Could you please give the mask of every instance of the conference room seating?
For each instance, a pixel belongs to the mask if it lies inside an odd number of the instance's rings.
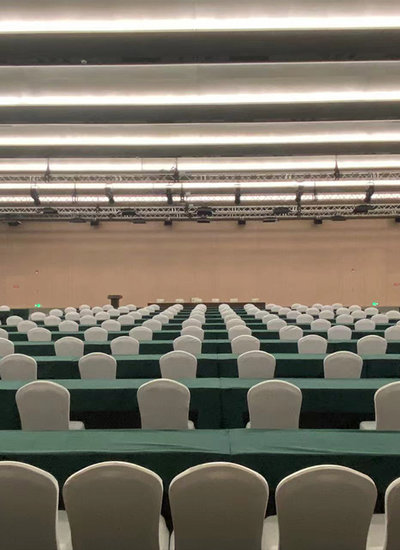
[[[6,318],[6,325],[11,327],[12,326],[16,326],[22,321],[23,321],[22,317],[21,317],[17,315],[12,315]]]
[[[169,550],[169,533],[164,519],[161,515],[161,508],[163,492],[163,484],[161,478],[152,471],[137,465],[115,461],[92,465],[70,476],[65,483],[63,490],[63,496],[70,525],[74,550],[103,550],[118,549]]]
[[[46,316],[46,314],[42,312],[33,312],[30,316],[30,320],[36,322],[40,321],[44,321],[44,319]]]
[[[96,321],[103,321],[111,319],[109,313],[104,311],[99,311],[101,312],[95,313],[94,317]]]
[[[252,350],[244,353],[238,356],[237,361],[238,374],[239,378],[254,378],[259,379],[266,378],[264,379],[274,378],[276,364],[276,360],[274,356],[264,351],[256,350]]]
[[[78,332],[79,330],[79,326],[77,322],[70,320],[66,320],[61,322],[58,326],[59,333],[60,332],[64,332],[69,333]]]
[[[23,431],[52,431],[75,430],[83,430],[85,427],[83,423],[79,421],[70,421],[70,393],[66,388],[52,381],[35,381],[27,384],[18,389],[15,396],[17,406],[21,422],[21,427]]]
[[[19,333],[23,333],[27,334],[29,330],[30,330],[37,327],[37,324],[33,321],[28,320],[24,320],[24,321],[19,322],[17,326],[17,330]]]
[[[292,341],[296,342],[302,338],[303,336],[303,330],[298,326],[288,325],[284,327],[282,327],[279,331],[279,339],[283,341]]]
[[[78,312],[69,312],[64,315],[65,320],[79,322],[80,320],[80,316]]]
[[[248,335],[242,335],[234,338],[231,342],[231,348],[233,354],[239,355],[248,351],[260,350],[260,343],[259,339],[255,338],[254,336]]]
[[[108,333],[108,331],[113,331],[118,332],[116,331],[121,331],[121,325],[119,321],[112,319],[108,319],[110,320],[103,321],[101,324],[101,328],[105,329]]]
[[[341,314],[336,317],[336,324],[347,325],[352,325],[354,322],[353,316],[350,314]]]
[[[239,326],[246,326],[246,323],[240,318],[234,318],[232,319],[228,319],[230,320],[226,321],[226,329],[229,330],[234,327]]]
[[[58,511],[59,487],[57,480],[49,473],[34,466],[20,462],[8,461],[1,461],[0,466],[0,547],[9,550],[35,549],[46,550],[72,550],[69,526],[66,512]]]
[[[320,319],[331,320],[335,319],[335,315],[333,311],[329,310],[323,310],[319,313],[319,317]]]
[[[72,306],[69,306],[64,308],[64,314],[66,314],[72,312],[76,312],[77,310],[76,308]]]
[[[4,357],[0,360],[0,378],[5,381],[29,381],[37,379],[37,363],[34,358],[21,354],[12,354]]]
[[[149,341],[153,339],[153,331],[150,327],[141,325],[143,326],[133,327],[129,332],[129,336],[135,339],[140,342],[141,341]]]
[[[377,496],[377,490],[372,479],[357,471],[342,466],[332,465],[320,465],[307,468],[290,475],[281,481],[276,488],[275,498],[277,515],[266,518],[263,545],[263,550],[324,550],[365,550],[369,528]]]
[[[96,326],[97,324],[97,322],[93,315],[87,315],[87,314],[80,317],[80,321],[79,321],[81,326],[84,327]]]
[[[299,325],[309,325],[314,319],[312,315],[309,315],[305,313],[304,314],[300,314],[296,319],[296,324]]]
[[[117,362],[115,358],[102,352],[94,352],[83,356],[79,360],[78,364],[80,375],[82,379],[116,379]]]
[[[266,324],[270,321],[274,319],[279,319],[279,316],[275,314],[270,313],[265,315],[262,317],[262,321],[265,325]]]
[[[375,324],[387,324],[389,321],[388,317],[384,314],[376,314],[371,317],[371,320],[375,322]]]
[[[99,306],[95,306],[91,308],[92,313],[95,317],[96,315],[96,314],[104,312],[103,308]]]
[[[84,354],[84,342],[76,337],[67,336],[59,339],[54,342],[55,355],[65,357],[74,357],[81,358]]]
[[[176,381],[164,378],[150,381],[140,386],[137,392],[137,398],[139,409],[142,429],[163,430],[179,430],[194,429],[194,424],[189,419],[190,397],[190,391],[186,386]]]
[[[247,335],[251,335],[252,333],[251,329],[247,326],[243,325],[237,325],[228,329],[228,337],[231,342],[234,339],[239,336]]]
[[[341,379],[356,379],[361,377],[361,375],[363,364],[363,359],[357,354],[347,351],[340,351],[327,355],[324,359],[324,377],[328,379],[332,379],[336,378]]]
[[[390,310],[385,313],[385,314],[389,320],[400,320],[400,311],[394,310]]]
[[[173,349],[176,351],[185,351],[190,353],[196,356],[201,354],[202,348],[202,341],[198,338],[194,336],[188,335],[183,335],[173,340]]]
[[[141,327],[144,327],[149,329],[153,331],[158,331],[162,329],[162,325],[161,321],[158,320],[153,318],[145,321],[142,323]]]
[[[7,339],[9,339],[9,335],[8,331],[2,328],[0,328],[0,338]]]
[[[383,338],[379,336],[375,335],[368,335],[363,337],[357,341],[357,353],[360,355],[381,355],[386,353],[387,347],[387,341]]]
[[[262,537],[265,513],[269,495],[269,488],[266,479],[252,470],[240,465],[224,462],[218,462],[195,466],[176,476],[172,481],[169,488],[169,498],[174,529],[171,537],[170,550],[190,550],[211,549],[228,550],[260,549]]]
[[[376,391],[374,397],[375,421],[364,421],[360,423],[360,430],[375,430],[398,431],[400,430],[400,382],[392,382],[382,387]]]
[[[160,314],[158,314],[154,316],[153,319],[158,320],[160,321],[162,325],[165,325],[169,323],[169,317],[166,315]]]
[[[45,317],[44,321],[43,321],[45,326],[58,326],[61,322],[61,318],[57,316],[53,315],[50,315]]]
[[[13,342],[1,336],[0,341],[0,357],[3,357],[14,353],[15,347]]]
[[[246,427],[250,429],[297,429],[299,426],[299,422],[302,400],[302,392],[298,387],[288,382],[280,380],[268,380],[259,383],[249,389],[247,397],[249,416],[250,420]]]
[[[385,329],[384,334],[385,339],[387,342],[392,341],[400,341],[400,326],[395,325]]]
[[[360,309],[361,310],[356,310],[350,313],[353,318],[353,320],[359,320],[366,319],[367,315],[364,311]]]
[[[108,332],[105,328],[99,327],[95,326],[97,327],[92,327],[85,330],[84,335],[84,339],[88,342],[92,341],[99,342],[107,342],[108,338]]]
[[[399,546],[400,536],[399,522],[400,514],[400,479],[398,478],[389,485],[385,493],[385,514],[373,514],[368,535],[366,550],[397,550]]]
[[[297,320],[297,318],[302,314],[299,311],[295,310],[289,312],[286,317],[288,319],[293,319]]]
[[[91,310],[90,305],[86,304],[82,304],[78,307],[79,311],[86,310]]]
[[[320,336],[316,335],[307,335],[299,339],[297,343],[298,347],[298,353],[305,354],[325,354],[327,350],[328,343],[326,339]]]
[[[56,308],[49,310],[49,315],[52,316],[63,317],[64,313],[61,309],[57,308]]]
[[[36,328],[31,328],[27,333],[27,335],[28,341],[37,342],[50,342],[52,339],[52,335],[51,331],[45,328],[41,327],[34,327]]]
[[[352,336],[352,331],[350,327],[343,325],[336,325],[331,327],[330,327],[327,332],[328,341],[337,340],[347,341],[351,340]]]
[[[281,319],[271,319],[271,320],[267,322],[267,330],[276,331],[278,331],[285,326],[287,326],[287,324],[285,320]]]
[[[195,326],[187,326],[181,329],[181,336],[185,336],[187,335],[192,336],[198,338],[202,343],[204,340],[204,331],[202,328]]]
[[[332,327],[331,323],[328,319],[320,318],[312,321],[310,325],[311,330],[316,331],[326,331],[326,332]]]
[[[174,350],[160,357],[159,362],[161,374],[162,378],[166,378],[175,380],[196,378],[197,372],[197,358],[192,354],[186,351],[178,350]]]
[[[370,319],[363,318],[355,322],[354,327],[354,329],[358,331],[362,331],[375,330],[376,327],[375,322]]]
[[[379,313],[379,310],[375,307],[368,307],[364,310],[367,315],[368,316],[372,316]]]
[[[110,342],[111,354],[114,355],[135,355],[139,353],[139,341],[135,339],[130,336],[121,336],[114,339]]]

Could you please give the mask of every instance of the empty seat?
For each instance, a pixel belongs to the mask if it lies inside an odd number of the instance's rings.
[[[88,309],[90,310],[90,305],[86,304],[81,304],[78,309],[79,309],[79,311],[85,310]]]
[[[374,321],[376,325],[379,324],[388,324],[389,320],[387,316],[383,314],[376,314],[371,317],[372,321]]]
[[[112,355],[137,355],[139,352],[139,343],[140,342],[129,336],[121,336],[111,340],[110,345]]]
[[[5,305],[1,305],[0,308],[0,312],[9,312],[11,308],[9,306]]]
[[[320,336],[311,334],[311,335],[304,336],[298,340],[298,353],[305,354],[325,354],[327,350],[327,345],[328,343],[326,339]]]
[[[398,550],[398,542],[400,539],[399,525],[400,509],[400,479],[396,478],[388,487],[385,494],[385,514],[374,514],[371,523],[367,543],[367,550]]]
[[[5,339],[8,340],[9,338],[9,334],[7,330],[0,328],[0,337],[1,339]],[[0,355],[1,357],[1,353]]]
[[[121,327],[124,326],[131,326],[135,324],[135,320],[132,316],[128,314],[125,314],[118,317],[116,322],[119,322]]]
[[[64,309],[64,313],[66,314],[71,312],[75,312],[77,311],[75,307],[69,306],[65,308]]]
[[[169,498],[173,523],[175,530],[171,538],[170,550],[205,550],[260,550],[261,546],[264,518],[269,495],[268,484],[261,475],[241,465],[224,462],[203,464],[193,467],[178,475],[172,480],[169,490]]]
[[[287,307],[284,307],[282,308],[278,311],[278,315],[281,316],[286,316],[289,311],[290,313],[291,309]]]
[[[15,347],[13,342],[9,340],[2,337],[0,339],[0,357],[3,357],[14,353]]]
[[[0,361],[0,377],[2,380],[13,381],[28,381],[37,379],[37,364],[35,359],[23,354],[13,354],[3,357]]]
[[[104,313],[103,308],[99,306],[96,306],[92,308],[92,313],[95,317],[97,315],[95,314],[101,313],[103,314]]]
[[[44,319],[46,316],[46,314],[42,312],[33,312],[30,316],[30,320],[36,322],[40,321],[44,321]]]
[[[302,314],[299,311],[295,310],[287,313],[286,318],[289,319],[296,319]]]
[[[189,335],[198,338],[202,343],[204,339],[204,330],[199,327],[195,326],[187,326],[181,330],[181,336]]]
[[[289,325],[284,327],[279,330],[279,336],[280,340],[287,341],[298,341],[303,335],[303,331],[300,327]]]
[[[249,327],[242,325],[238,325],[228,329],[228,337],[230,341],[239,336],[247,335],[251,335],[251,330]]]
[[[146,468],[128,463],[114,461],[91,465],[73,474],[65,483],[63,490],[64,501],[70,523],[74,550],[169,550],[169,533],[164,520],[161,515],[161,508],[163,492],[163,482],[159,476]]]
[[[61,322],[58,326],[59,333],[60,332],[64,332],[68,333],[77,332],[79,331],[79,326],[77,322],[69,320],[66,320]]]
[[[130,311],[128,307],[124,306],[121,306],[117,308],[121,316],[122,315],[129,314],[129,310]]]
[[[349,306],[349,310],[350,312],[351,313],[357,310],[361,310],[362,309],[361,306],[357,305],[353,305]]]
[[[310,307],[312,308],[306,308],[306,314],[308,314],[314,316],[318,316],[320,312],[319,308]]]
[[[247,397],[250,421],[246,427],[253,429],[295,429],[299,427],[299,420],[302,401],[302,392],[298,387],[290,383],[279,380],[270,380],[260,383],[249,389]]]
[[[337,340],[347,341],[351,340],[352,336],[352,330],[348,326],[342,325],[336,325],[328,329],[327,333],[328,341],[332,341]]]
[[[15,398],[21,422],[22,431],[50,431],[73,430],[80,430],[84,429],[84,423],[77,421],[72,422],[69,420],[70,414],[70,393],[66,388],[54,382],[41,380],[28,383],[20,388],[16,393]]]
[[[367,316],[372,316],[378,314],[379,314],[379,310],[377,308],[373,307],[369,307],[365,309],[365,314],[366,312]]]
[[[117,363],[114,357],[100,352],[94,352],[80,358],[79,363],[79,368],[81,379],[116,379]]]
[[[101,328],[105,329],[106,331],[117,332],[121,331],[121,324],[116,320],[111,319],[109,320],[103,321],[101,324]]]
[[[94,315],[91,309],[89,308],[83,308],[85,309],[81,309],[79,313],[80,313],[80,317],[91,316],[93,316]]]
[[[400,320],[400,311],[394,310],[390,310],[385,312],[385,315],[388,317],[389,321],[392,320]]]
[[[276,360],[274,356],[266,352],[258,350],[254,350],[243,353],[237,357],[238,372],[239,378],[256,378],[260,379],[265,378],[265,379],[274,378]]]
[[[360,378],[363,365],[363,359],[358,355],[349,351],[339,351],[325,356],[324,363],[324,374],[325,378],[353,378],[355,379]]]
[[[3,550],[35,550],[72,550],[69,526],[66,513],[62,511],[58,512],[59,496],[59,489],[57,480],[50,474],[34,466],[20,462],[2,461],[0,465],[0,514],[1,520],[0,545]]]
[[[65,320],[79,322],[80,320],[80,316],[78,312],[70,312],[65,314]]]
[[[94,316],[90,315],[85,315],[80,318],[80,325],[83,326],[97,326],[97,321]]]
[[[237,319],[229,319],[226,323],[226,329],[229,330],[234,327],[239,326],[246,326],[246,322],[239,318],[235,318]]]
[[[383,338],[379,336],[373,335],[365,336],[357,341],[357,353],[360,355],[380,355],[386,353],[387,345],[387,341]]]
[[[375,421],[365,421],[360,423],[360,429],[365,430],[375,430],[396,431],[400,431],[400,382],[393,382],[382,387],[377,390],[374,395]]]
[[[266,324],[270,321],[274,319],[279,319],[279,316],[275,314],[267,314],[263,316],[262,321],[265,325]]]
[[[314,331],[327,332],[331,326],[331,323],[328,319],[321,318],[314,320],[311,324],[310,328]]]
[[[167,315],[161,314],[157,314],[159,315],[154,316],[154,319],[156,319],[160,321],[162,325],[165,325],[169,323],[169,317]]]
[[[189,389],[184,385],[174,380],[164,379],[158,379],[146,383],[139,387],[137,394],[137,398],[141,419],[141,425],[142,429],[149,429],[162,430],[166,429],[179,430],[194,429],[193,423],[189,421],[190,395]]]
[[[173,342],[173,349],[177,351],[179,350],[188,352],[196,356],[201,354],[202,348],[202,341],[198,338],[189,335],[185,335],[174,339]]]
[[[283,327],[287,325],[286,321],[282,319],[273,319],[267,322],[267,330],[272,331],[278,331]]]
[[[336,317],[336,324],[339,325],[352,325],[354,322],[353,316],[350,314],[341,314]]]
[[[233,354],[239,355],[248,351],[260,350],[260,343],[259,339],[255,338],[254,336],[248,335],[241,335],[243,336],[238,336],[231,341],[231,348]]]
[[[365,550],[368,532],[377,496],[377,492],[374,482],[368,476],[346,467],[334,465],[320,465],[304,469],[288,476],[278,484],[275,495],[277,514],[266,519],[263,550],[275,550],[279,548],[284,550]]]
[[[47,316],[44,320],[44,325],[47,326],[58,326],[61,322],[61,318],[57,316]]]
[[[153,332],[149,327],[141,326],[140,326],[132,328],[129,332],[129,336],[135,339],[140,342],[141,341],[148,341],[152,340],[153,336]]]
[[[187,378],[196,378],[197,368],[197,358],[192,354],[185,351],[172,351],[161,356],[159,362],[160,365],[161,377],[176,380]]]
[[[384,333],[386,341],[400,341],[400,326],[396,325],[394,326],[386,328]]]
[[[53,309],[52,308],[49,312],[49,315],[52,316],[54,315],[55,316],[62,318],[64,314],[62,310],[57,308]]]
[[[335,315],[333,311],[327,310],[321,310],[319,314],[319,318],[322,319],[329,320],[333,320],[335,317]]]
[[[110,316],[108,312],[102,311],[95,314],[94,317],[97,323],[97,321],[101,321],[100,322],[111,319],[110,318]]]
[[[354,325],[354,329],[357,331],[364,331],[375,330],[375,322],[370,319],[361,319],[357,321],[356,321]]]
[[[76,337],[64,337],[55,341],[54,346],[56,356],[73,357],[82,357],[84,353],[84,342]]]
[[[6,320],[6,325],[9,326],[17,326],[23,319],[22,317],[15,315],[10,315]]]
[[[108,341],[108,332],[106,329],[99,327],[92,327],[87,329],[84,333],[84,337],[85,341],[105,342]]]
[[[364,311],[360,310],[356,310],[351,313],[351,314],[354,320],[359,319],[366,319],[367,315]]]
[[[41,328],[33,328],[28,331],[27,335],[28,341],[30,341],[35,342],[33,341],[42,342],[51,342],[52,338],[52,333],[48,329],[40,327]]]
[[[19,322],[17,326],[17,330],[19,333],[23,333],[27,334],[29,330],[30,330],[37,327],[37,325],[35,322],[27,320],[26,320]]]

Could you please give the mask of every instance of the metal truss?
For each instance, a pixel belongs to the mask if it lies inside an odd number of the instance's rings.
[[[27,221],[65,221],[86,222],[95,220],[102,221],[123,221],[137,223],[142,223],[148,221],[161,221],[170,220],[174,221],[235,220],[243,219],[248,220],[275,221],[281,219],[291,220],[308,219],[332,219],[353,218],[357,219],[374,218],[391,218],[400,217],[400,204],[376,204],[363,211],[355,210],[356,205],[345,205],[323,204],[300,206],[292,205],[226,206],[214,206],[205,208],[186,204],[181,206],[119,207],[114,206],[96,207],[74,206],[50,208],[17,206],[13,207],[0,207],[0,221],[4,222]]]

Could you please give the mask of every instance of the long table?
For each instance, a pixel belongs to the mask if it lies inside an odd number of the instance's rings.
[[[275,354],[276,362],[275,376],[281,378],[324,378],[323,361],[326,355],[306,355],[305,354]],[[115,356],[117,360],[117,378],[157,378],[161,376],[159,365],[160,355],[152,355]],[[237,356],[233,354],[202,354],[197,357],[198,361],[197,378],[216,378],[220,377],[233,378],[238,376],[237,365]],[[78,359],[73,357],[41,356],[34,356],[38,365],[38,379],[79,379]],[[400,378],[400,355],[394,354],[373,356],[363,356],[364,363],[362,373],[362,378]]]
[[[394,379],[331,380],[311,379],[285,379],[302,390],[303,398],[301,417],[309,413],[314,413],[315,417],[313,427],[320,427],[324,425],[321,421],[323,415],[340,415],[341,420],[348,415],[359,415],[358,422],[374,415],[374,392]],[[181,380],[189,389],[191,394],[190,415],[198,429],[239,428],[244,427],[248,419],[247,393],[250,388],[263,380],[251,379],[237,379],[202,378],[193,380]],[[134,412],[124,424],[128,428],[139,427],[137,395],[138,388],[148,379],[102,380],[55,380],[71,392],[71,412],[77,419],[81,413],[122,413],[124,416]],[[20,428],[19,417],[15,401],[15,393],[25,382],[0,381],[0,430]],[[93,425],[99,428],[114,427],[112,418],[101,415]],[[329,427],[339,427],[332,422]]]
[[[390,482],[400,476],[400,434],[391,432],[373,432],[325,430],[267,431],[242,429],[238,430],[190,430],[177,432],[173,431],[164,432],[135,430],[48,432],[3,431],[0,435],[0,460],[17,460],[42,468],[55,476],[62,486],[68,476],[80,469],[95,463],[110,460],[128,461],[149,468],[159,474],[167,487],[173,477],[187,468],[210,461],[231,461],[252,468],[266,477],[272,492],[282,478],[302,468],[319,464],[338,464],[354,468],[372,477],[382,495]]]

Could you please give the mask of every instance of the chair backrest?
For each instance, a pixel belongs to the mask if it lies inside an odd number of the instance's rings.
[[[333,311],[327,310],[322,310],[324,311],[320,311],[319,316],[320,319],[331,320],[335,319],[335,315]]]
[[[365,309],[365,313],[369,316],[376,315],[374,314],[379,314],[379,312],[378,308],[373,307],[369,307]]]
[[[271,320],[267,322],[267,330],[274,331],[278,331],[285,326],[287,326],[287,324],[285,320],[283,319],[271,319]]]
[[[328,319],[320,318],[313,321],[310,326],[311,330],[316,331],[318,331],[327,332],[330,327],[331,327],[331,323]]]
[[[47,329],[42,327],[38,328],[33,328],[29,330],[27,334],[28,340],[29,341],[47,342],[51,342],[52,338],[52,332]]]
[[[135,339],[140,342],[141,341],[148,341],[152,340],[153,336],[153,332],[149,327],[141,326],[140,326],[132,328],[129,332],[129,336]]]
[[[249,389],[247,397],[251,429],[295,429],[299,427],[299,420],[302,401],[302,392],[298,387],[290,383],[279,380],[270,380],[260,383]]]
[[[177,351],[179,350],[188,352],[196,356],[201,354],[202,346],[202,342],[198,337],[188,335],[184,335],[177,338],[173,340],[173,349]]]
[[[0,466],[0,545],[3,549],[14,550],[31,549],[36,548],[42,550],[58,550],[56,527],[59,495],[58,482],[51,474],[33,466],[21,462],[1,461]]]
[[[28,431],[69,430],[70,398],[69,391],[64,387],[56,383],[49,381],[40,380],[32,382],[23,386],[17,391],[15,399],[20,417],[22,430]]]
[[[260,350],[260,343],[259,339],[255,338],[254,336],[248,335],[241,335],[243,336],[238,336],[234,338],[231,342],[232,353],[238,355],[239,355],[248,351]]]
[[[228,330],[228,337],[230,341],[239,336],[247,335],[251,335],[252,330],[248,327],[243,325],[237,325],[230,328]]]
[[[60,317],[60,318],[63,317],[64,314],[62,310],[57,308],[53,309],[52,308],[49,312],[49,315],[52,315]]]
[[[199,327],[195,326],[187,326],[181,330],[181,336],[189,335],[198,338],[202,343],[204,339],[204,330]]]
[[[63,496],[71,528],[73,546],[74,550],[111,550],[112,548],[120,550],[159,550],[159,528],[163,488],[162,480],[158,475],[147,469],[133,464],[120,462],[104,462],[92,465],[72,475],[65,483],[63,490]]]
[[[361,310],[362,309],[361,306],[357,305],[350,305],[349,308],[349,310],[351,313],[357,310]]]
[[[243,466],[226,462],[204,464],[191,468],[173,478],[169,490],[169,497],[174,528],[176,549],[193,550],[203,550],[207,548],[215,550],[260,550],[265,512],[269,494],[268,484],[261,475]]]
[[[314,316],[318,316],[320,312],[319,308],[311,307],[309,308],[307,308],[306,313],[307,314]]]
[[[139,320],[143,318],[142,312],[138,311],[131,311],[129,314],[131,318],[132,316],[133,321]]]
[[[370,319],[363,318],[355,322],[354,326],[354,330],[359,331],[375,330],[375,322]]]
[[[118,317],[116,322],[120,323],[120,327],[125,326],[131,326],[135,324],[135,320],[131,315],[127,314],[124,314]]]
[[[286,316],[289,311],[291,311],[292,310],[288,307],[284,307],[279,309],[278,314],[280,316]]]
[[[101,324],[101,328],[105,329],[107,331],[111,331],[116,332],[121,331],[121,326],[120,322],[116,320],[111,319],[109,320],[103,321]]]
[[[5,338],[1,337],[0,340],[0,357],[4,357],[6,356],[14,353],[15,347],[13,342]]]
[[[313,320],[314,320],[313,316],[305,313],[300,315],[296,318],[296,324],[299,325],[310,325]]]
[[[68,312],[67,314],[66,312],[64,319],[70,321],[74,321],[79,322],[80,320],[80,316],[78,312]]]
[[[10,315],[6,320],[6,325],[9,326],[17,326],[23,319],[22,317],[15,315]]]
[[[70,337],[66,336],[68,337],[63,337],[55,341],[54,346],[56,356],[73,357],[82,357],[84,354],[84,342],[76,337]]]
[[[2,328],[0,328],[0,337],[1,339],[5,339],[7,340],[9,339],[9,335],[8,331]],[[1,357],[1,353],[0,355]]]
[[[303,335],[303,330],[298,326],[286,325],[288,326],[282,327],[279,331],[279,336],[280,340],[287,341],[298,341]]]
[[[286,316],[287,319],[296,319],[302,314],[299,311],[295,310],[288,312]]]
[[[191,317],[182,322],[182,328],[185,328],[191,326],[195,326],[199,328],[201,328],[203,324],[201,320]]]
[[[11,308],[9,306],[5,305],[0,305],[0,311],[3,312],[9,312]]]
[[[130,311],[128,307],[125,306],[121,306],[117,308],[120,314],[120,315],[124,315],[129,313],[129,311]]]
[[[153,319],[149,319],[149,320],[144,321],[141,326],[144,327],[148,328],[154,332],[154,331],[158,331],[162,330],[162,325],[161,321]]]
[[[139,352],[139,341],[138,341],[130,336],[121,336],[111,340],[110,345],[112,355],[137,355]]]
[[[132,304],[127,304],[126,306],[130,312],[132,311],[136,311],[137,307],[136,305]],[[149,308],[153,309],[150,305]]]
[[[96,306],[92,308],[92,313],[94,316],[99,313],[104,313],[103,308],[100,306]]]
[[[229,319],[225,324],[227,330],[229,331],[231,328],[239,326],[246,326],[246,322],[243,320],[239,318],[232,318],[234,319]]]
[[[108,312],[104,311],[99,311],[101,312],[95,313],[94,317],[96,321],[104,321],[110,319],[110,316]]]
[[[377,430],[396,431],[400,431],[400,382],[393,382],[382,387],[375,392],[374,400],[376,425]]]
[[[44,319],[46,316],[46,314],[42,312],[33,312],[30,316],[30,320],[35,322],[40,321],[44,321]]]
[[[117,363],[114,357],[101,352],[94,352],[81,357],[79,361],[79,368],[81,379],[116,379]]]
[[[85,315],[80,318],[80,325],[84,327],[87,326],[95,326],[97,325],[97,321],[94,316],[90,315]]]
[[[103,305],[102,309],[107,312],[113,309],[113,306],[110,304],[106,304],[104,305]]]
[[[356,310],[351,313],[351,314],[354,320],[359,319],[366,319],[367,315],[363,310]]]
[[[349,351],[338,351],[326,356],[324,360],[324,378],[360,378],[363,365],[363,359],[358,355]]]
[[[90,305],[88,304],[81,304],[78,309],[79,309],[79,311],[85,310],[88,309],[90,310]]]
[[[264,351],[255,350],[242,353],[237,359],[238,374],[239,378],[251,378],[264,379],[274,378],[276,362],[275,356]]]
[[[385,545],[383,550],[398,550],[398,543],[400,539],[400,524],[399,520],[400,514],[400,478],[396,478],[388,487],[385,494],[386,529]]]
[[[298,353],[303,354],[325,354],[327,350],[328,343],[326,339],[318,335],[309,334],[311,335],[304,336],[298,340]]]
[[[377,492],[374,482],[366,475],[342,466],[330,465],[320,465],[301,470],[283,479],[278,485],[276,491],[276,501],[279,529],[280,548],[287,550],[365,550],[368,532],[376,500]]]
[[[172,351],[160,357],[159,362],[162,377],[174,380],[177,380],[187,378],[196,378],[197,368],[197,359],[193,354],[181,350],[177,351]]]
[[[263,316],[262,321],[265,325],[266,324],[270,321],[274,319],[279,319],[279,316],[277,314],[267,313],[267,314]]]
[[[77,310],[76,308],[72,306],[67,306],[69,307],[64,308],[64,313],[66,314],[70,312],[76,312]]]
[[[44,318],[44,325],[47,326],[58,326],[61,322],[61,318],[57,316],[50,315]]]
[[[33,321],[28,320],[24,320],[20,322],[19,322],[17,326],[17,330],[19,333],[23,333],[27,334],[29,330],[30,330],[37,327],[37,324]]]
[[[384,333],[386,341],[400,341],[400,327],[399,325],[395,325],[386,329]]]
[[[351,314],[341,314],[336,317],[336,324],[341,325],[352,325],[354,322],[354,320]]]
[[[350,327],[343,325],[335,325],[328,329],[327,334],[328,337],[328,341],[337,340],[347,341],[351,340],[352,336],[352,331]]]
[[[387,341],[382,337],[375,335],[368,335],[363,337],[357,341],[357,353],[361,355],[368,355],[366,354],[376,355],[385,354],[387,347]]]
[[[170,323],[169,322],[169,317],[166,315],[162,313],[155,316],[153,317],[160,321],[162,325]]]
[[[384,314],[375,314],[377,315],[373,315],[371,318],[375,323],[376,324],[387,324],[389,321],[388,317]]]
[[[35,358],[22,354],[13,354],[3,357],[0,361],[0,377],[2,380],[15,381],[29,381],[37,379],[37,364]]]
[[[82,308],[84,309],[80,309],[80,316],[83,317],[88,316],[92,316],[94,315],[91,309],[89,308]]]
[[[58,326],[59,333],[60,332],[78,332],[79,330],[79,326],[77,322],[70,320],[66,320],[61,322]]]
[[[174,380],[164,379],[157,379],[146,383],[139,387],[137,394],[137,398],[141,419],[141,423],[142,429],[151,429],[160,430],[164,429],[179,430],[188,430],[190,399],[190,392],[188,388],[182,384]]]
[[[92,327],[87,329],[86,329],[84,333],[84,337],[85,341],[89,341],[106,342],[108,339],[108,331],[105,329],[101,327]]]

